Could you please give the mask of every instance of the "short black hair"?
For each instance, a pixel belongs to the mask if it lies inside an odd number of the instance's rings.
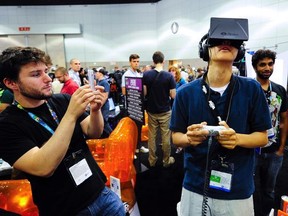
[[[45,52],[37,48],[33,47],[9,47],[2,52],[0,56],[0,81],[4,86],[3,81],[6,78],[16,81],[18,80],[20,70],[22,66],[32,62],[39,63],[37,62],[42,62],[46,64],[47,58]]]
[[[164,62],[164,54],[160,51],[156,51],[153,55],[152,57],[153,61],[155,64],[162,63]]]
[[[107,71],[106,71],[102,68],[97,71],[105,76],[106,74],[107,76]]]
[[[253,54],[252,59],[252,64],[253,68],[257,68],[256,67],[259,61],[265,59],[263,58],[268,58],[272,59],[274,65],[276,57],[276,52],[272,51],[268,49],[260,49],[258,50]]]

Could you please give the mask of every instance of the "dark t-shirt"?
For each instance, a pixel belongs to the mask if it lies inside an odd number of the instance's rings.
[[[183,185],[187,190],[195,192],[199,194],[203,194],[205,170],[207,161],[209,163],[213,160],[218,160],[220,156],[225,156],[225,161],[230,164],[234,164],[234,172],[232,176],[231,187],[231,192],[210,188],[207,192],[208,196],[213,198],[229,200],[238,199],[245,199],[251,196],[254,191],[253,175],[254,171],[255,150],[252,148],[246,148],[238,146],[233,149],[227,149],[218,144],[217,140],[213,138],[211,144],[208,143],[209,139],[207,139],[195,147],[191,146],[185,148],[184,155],[184,167],[185,173]],[[214,103],[217,111],[222,117],[226,115],[225,120],[230,127],[240,134],[249,134],[258,131],[264,131],[272,127],[267,103],[260,84],[256,80],[249,78],[235,76],[235,87],[232,93],[233,97],[229,98],[228,87],[224,92],[222,96],[217,92],[210,90],[210,98]],[[218,125],[216,118],[210,108],[202,86],[203,78],[192,81],[180,88],[176,95],[173,105],[170,127],[170,131],[177,132],[186,133],[188,125],[197,124],[206,120],[208,125]],[[230,105],[226,110],[227,101]]]
[[[106,178],[93,158],[85,141],[80,123],[88,114],[84,113],[77,121],[68,151],[64,159],[59,165],[51,177],[44,177],[34,176],[27,174],[27,177],[31,184],[34,203],[38,206],[40,215],[60,215],[73,215],[93,201],[98,195],[105,185]],[[41,147],[52,135],[49,131],[30,117],[27,112],[18,108],[14,104],[5,110],[0,115],[0,157],[12,165],[24,154],[29,150],[36,146]],[[91,176],[77,187],[66,168],[64,161],[77,151],[81,151],[80,155],[84,156],[92,172]],[[70,95],[56,94],[51,97],[48,102],[52,109],[57,115],[60,122],[69,105]],[[55,130],[57,125],[50,113],[46,103],[36,108],[26,110],[41,118],[51,129]]]
[[[159,72],[153,69],[153,70],[148,71],[143,74],[143,83],[147,88],[147,96],[146,94],[147,102],[147,110],[148,112],[157,114],[158,113],[162,113],[166,112],[170,110],[170,90],[174,89],[176,88],[176,84],[175,80],[172,75],[168,72],[162,70],[157,78],[157,75]]]
[[[281,144],[280,133],[280,114],[286,112],[288,107],[286,91],[284,87],[278,84],[271,81],[270,80],[271,85],[269,88],[271,87],[273,89],[269,89],[270,93],[270,95],[268,92],[264,91],[267,99],[271,116],[271,120],[274,131],[275,137],[269,139],[269,142],[274,143],[268,147],[262,148],[261,152],[264,153],[272,153],[278,150]]]
[[[10,90],[6,89],[5,89],[2,94],[0,101],[0,103],[3,103],[12,104],[14,98],[13,94]]]
[[[104,92],[108,92],[108,94],[110,90],[110,86],[108,82],[106,81],[108,80],[103,79],[98,81],[97,80],[97,85],[105,87],[104,88]],[[109,105],[108,98],[105,103],[103,105],[101,109],[102,110],[109,110]],[[103,117],[105,118],[104,115]]]

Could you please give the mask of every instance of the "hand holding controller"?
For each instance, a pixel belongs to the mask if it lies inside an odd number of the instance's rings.
[[[204,125],[202,129],[206,130],[210,131],[209,132],[208,136],[218,136],[220,131],[227,129],[223,126],[212,126]]]

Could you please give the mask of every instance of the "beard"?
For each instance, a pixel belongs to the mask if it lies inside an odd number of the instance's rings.
[[[52,90],[48,93],[45,94],[42,92],[29,86],[30,87],[24,87],[24,86],[20,81],[19,83],[19,87],[20,93],[24,96],[28,98],[39,100],[42,100],[50,98],[52,95]]]
[[[273,72],[274,71],[271,72],[270,70],[267,74],[267,71],[266,73],[262,73],[258,71],[256,71],[257,76],[261,79],[266,80],[268,80],[271,76]]]

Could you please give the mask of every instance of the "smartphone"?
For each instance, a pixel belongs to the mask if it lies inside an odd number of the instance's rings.
[[[88,79],[90,87],[92,90],[95,90],[95,82],[94,75],[94,71],[89,69],[88,72]]]

